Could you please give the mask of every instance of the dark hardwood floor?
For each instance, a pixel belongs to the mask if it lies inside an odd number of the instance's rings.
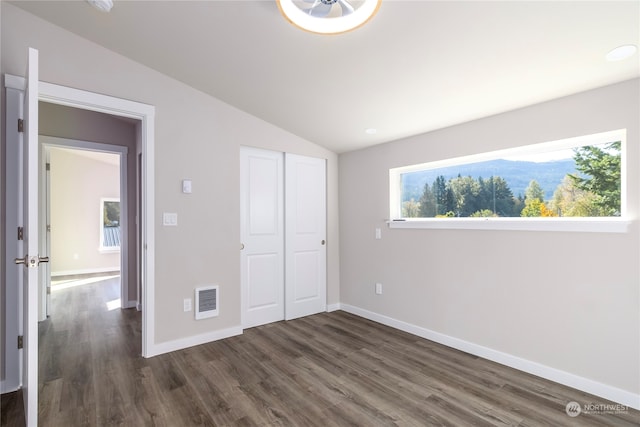
[[[249,329],[243,335],[148,359],[139,357],[141,339],[140,314],[134,310],[107,310],[106,302],[112,299],[114,282],[106,281],[53,293],[53,317],[40,325],[40,394],[39,419],[42,426],[367,426],[612,426],[639,426],[640,412],[630,409],[614,414],[581,414],[574,418],[565,414],[566,405],[572,401],[582,404],[606,404],[611,402],[497,364],[340,311]]]
[[[0,396],[0,425],[3,427],[23,427],[25,423],[24,416],[24,411],[22,401],[22,395],[21,391],[17,391],[5,394]]]

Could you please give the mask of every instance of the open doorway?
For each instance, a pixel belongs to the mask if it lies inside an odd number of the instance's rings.
[[[61,147],[66,140],[56,138],[57,146],[51,145],[52,138],[42,138],[45,165],[44,169],[43,202],[44,211],[41,217],[44,221],[42,242],[51,261],[41,271],[43,275],[43,289],[46,296],[43,300],[46,317],[59,314],[52,311],[52,297],[78,291],[81,286],[99,287],[105,298],[109,310],[128,307],[127,300],[121,297],[128,291],[122,285],[127,282],[121,274],[123,264],[122,259],[127,259],[129,250],[121,233],[126,229],[126,210],[122,206],[127,197],[121,193],[127,184],[120,181],[123,174],[121,160],[122,154],[118,152],[93,151]],[[68,304],[57,305],[62,311],[71,308]]]
[[[40,319],[44,320],[48,312],[51,292],[55,292],[56,286],[50,287],[52,277],[54,282],[103,275],[120,275],[120,288],[110,305],[120,308],[139,307],[140,267],[138,221],[141,197],[136,181],[140,175],[136,154],[139,150],[139,121],[118,116],[43,102],[39,102],[40,109],[41,189],[41,252],[50,255],[51,261],[41,272],[40,299]]]

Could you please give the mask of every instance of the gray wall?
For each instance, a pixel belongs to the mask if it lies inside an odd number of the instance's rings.
[[[40,49],[40,80],[136,101],[155,106],[155,211],[157,215],[155,233],[155,344],[241,326],[240,277],[239,146],[246,145],[328,159],[328,303],[338,303],[339,297],[337,155],[332,152],[247,114],[188,86],[48,23],[9,4],[2,2],[2,72],[21,76],[26,68],[27,47]],[[195,322],[193,312],[182,312],[182,298],[193,297],[194,288],[205,283],[218,283],[220,287],[220,316]],[[178,212],[179,227],[162,227],[162,212]],[[181,194],[181,179],[193,179],[193,195]]]
[[[482,346],[637,394],[640,390],[640,245],[638,219],[640,208],[639,80],[634,80],[367,149],[340,155],[341,297],[341,302],[451,337]],[[389,168],[602,132],[627,128],[628,210],[633,221],[627,233],[619,234],[604,233],[388,229],[384,221],[389,215]],[[374,295],[374,282],[383,282],[384,295]],[[374,229],[383,228],[383,240],[374,240]]]

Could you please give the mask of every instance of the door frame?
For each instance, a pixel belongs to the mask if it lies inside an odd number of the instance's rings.
[[[61,105],[135,119],[141,121],[142,169],[142,215],[141,228],[143,240],[143,256],[141,260],[142,270],[141,279],[142,289],[142,357],[150,357],[159,353],[155,350],[154,338],[155,312],[154,308],[155,290],[154,272],[155,268],[155,228],[154,189],[155,107],[150,105],[53,84],[41,81],[40,85],[39,100]]]
[[[120,280],[121,284],[120,294],[121,302],[120,308],[135,308],[138,301],[129,301],[129,255],[133,253],[129,236],[130,229],[128,195],[129,194],[127,169],[129,152],[128,147],[124,146],[101,143],[40,135],[39,142],[42,156],[40,168],[41,178],[46,172],[46,165],[49,161],[49,148],[67,148],[76,150],[100,152],[119,155],[119,174],[120,182],[119,187],[121,214]],[[41,249],[48,251],[43,253],[50,257],[50,235],[47,231],[47,225],[44,219],[50,208],[50,189],[42,187],[41,192],[41,203],[40,207],[41,219],[41,238],[44,233],[45,238],[41,239]],[[47,282],[50,282],[50,267],[47,271],[49,278],[45,277],[41,278],[40,288],[41,296],[46,295]],[[45,304],[47,298],[42,298],[41,303]],[[48,314],[48,307],[44,305],[46,311]],[[138,264],[141,259],[137,259]]]
[[[135,119],[140,122],[139,133],[142,154],[141,211],[142,257],[140,261],[141,266],[142,312],[142,356],[146,358],[162,353],[154,342],[155,330],[155,220],[154,175],[155,151],[155,107],[151,105],[59,85],[40,81],[39,86],[39,101]],[[5,87],[25,91],[25,81],[24,77],[5,75]]]
[[[5,376],[0,385],[0,392],[4,393],[18,390],[22,384],[22,375],[23,363],[21,351],[17,349],[18,336],[23,335],[22,313],[23,301],[22,289],[20,285],[22,273],[21,269],[13,268],[15,259],[18,253],[22,253],[22,242],[18,240],[15,235],[19,222],[18,208],[19,202],[17,189],[21,179],[21,166],[22,162],[19,158],[19,144],[20,134],[17,126],[8,124],[5,128],[6,136],[6,156],[4,160],[6,197],[4,201],[5,219],[5,243],[5,269],[4,273],[5,287],[5,301],[3,301],[3,313],[6,329],[4,348]],[[18,119],[23,117],[23,111],[25,83],[25,79],[5,75],[4,83],[5,90],[6,124],[18,123]],[[8,142],[15,141],[14,145]]]

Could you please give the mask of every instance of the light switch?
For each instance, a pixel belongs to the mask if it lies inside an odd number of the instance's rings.
[[[177,213],[163,213],[163,225],[166,226],[177,226],[178,224],[177,225],[178,220]]]
[[[382,237],[381,233],[381,229],[380,228],[376,228],[375,231],[375,239],[381,239]]]
[[[186,194],[188,194],[192,193],[192,181],[188,179],[186,179],[182,181],[182,192]]]

